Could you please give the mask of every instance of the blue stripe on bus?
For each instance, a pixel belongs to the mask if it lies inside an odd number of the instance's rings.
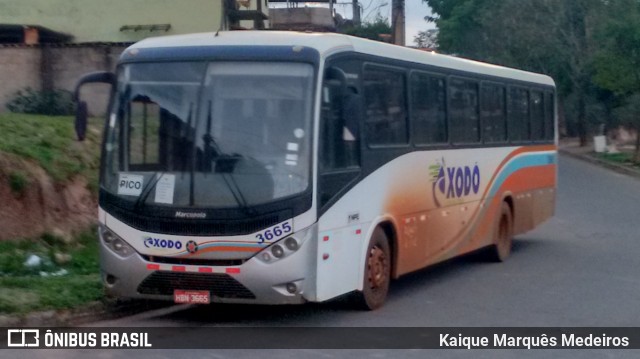
[[[528,154],[520,156],[514,159],[507,164],[496,179],[493,184],[488,197],[493,197],[508,177],[519,170],[530,167],[543,166],[553,164],[555,164],[557,155],[554,153],[546,153],[542,154]]]

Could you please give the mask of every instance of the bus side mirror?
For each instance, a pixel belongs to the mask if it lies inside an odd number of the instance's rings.
[[[337,81],[339,82],[342,94],[346,93],[346,86],[347,82],[346,75],[342,70],[336,67],[328,67],[325,71],[325,80],[332,80]]]
[[[330,88],[332,95],[331,103],[338,103],[339,105],[335,110],[339,110],[339,117],[340,121],[344,121],[345,111],[345,105],[348,101],[349,95],[351,94],[350,90],[347,86],[347,80],[346,75],[342,69],[333,66],[327,68],[324,75],[325,83]]]
[[[75,129],[78,141],[84,141],[86,135],[88,116],[87,103],[84,101],[78,101],[76,105],[75,122]]]
[[[83,76],[78,82],[75,88],[73,99],[76,104],[75,125],[75,129],[78,141],[83,141],[86,135],[88,116],[88,109],[86,101],[80,101],[80,91],[82,86],[89,83],[104,83],[109,84],[113,88],[116,83],[116,77],[114,73],[108,72],[94,72]]]

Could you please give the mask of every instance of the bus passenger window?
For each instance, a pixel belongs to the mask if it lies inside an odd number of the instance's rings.
[[[555,123],[554,112],[555,114],[554,101],[554,97],[552,93],[545,93],[544,98],[545,111],[544,128],[544,140],[554,140]]]
[[[526,89],[518,88],[511,88],[509,92],[508,107],[508,119],[509,139],[512,141],[527,141],[530,139],[529,116],[529,107],[528,92]]]
[[[424,74],[414,73],[411,77],[411,84],[412,98],[411,102],[413,129],[413,137],[416,144],[437,144],[447,142],[446,103],[446,91],[444,78],[436,77]]]
[[[494,143],[503,142],[507,140],[506,125],[505,102],[505,89],[503,86],[491,84],[485,84],[482,86],[481,105],[481,115],[483,128],[482,135],[485,143]]]
[[[466,80],[456,78],[452,78],[449,82],[449,96],[450,131],[451,141],[454,143],[477,143],[480,139],[478,107],[478,85],[476,81]]]
[[[543,100],[542,93],[538,91],[531,91],[530,95],[530,99],[531,123],[530,121],[531,129],[531,140],[538,141],[544,139],[544,105]]]
[[[365,128],[368,145],[385,145],[404,144],[408,143],[405,84],[404,73],[396,71],[367,67],[364,72],[364,94],[366,107],[365,110]]]

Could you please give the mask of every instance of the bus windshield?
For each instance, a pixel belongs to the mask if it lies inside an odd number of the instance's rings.
[[[181,63],[141,63],[121,66],[118,75],[118,89],[107,129],[102,185],[104,190],[138,204],[184,207],[217,208],[244,207],[267,203],[304,192],[309,187],[313,80],[312,65],[300,63],[248,62],[185,62]]]

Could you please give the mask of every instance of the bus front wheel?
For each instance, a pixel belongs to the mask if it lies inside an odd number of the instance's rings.
[[[375,310],[383,305],[388,294],[391,275],[391,257],[389,241],[384,231],[379,227],[374,230],[367,249],[365,264],[363,290],[357,293],[358,306],[367,310]]]

